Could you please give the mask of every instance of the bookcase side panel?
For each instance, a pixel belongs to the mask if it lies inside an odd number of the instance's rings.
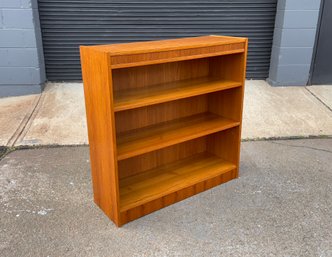
[[[240,122],[241,122],[242,112],[243,91],[243,87],[236,87],[238,88],[229,89],[222,91],[216,92],[209,94],[208,99],[208,108],[209,112]]]
[[[236,177],[240,176],[239,175],[240,165],[241,142],[242,126],[243,113],[244,97],[245,89],[246,69],[247,61],[248,43],[248,39],[246,39],[245,44],[245,49],[244,53],[239,56],[241,56],[240,61],[240,65],[242,78],[241,96],[241,100],[239,104],[240,114],[240,124],[237,129],[237,135],[238,133],[237,140],[235,149],[237,152],[237,162]]]
[[[244,94],[244,88],[246,72],[247,51],[248,43],[246,39],[245,44],[245,51],[242,53],[233,54],[211,58],[209,65],[210,75],[211,76],[216,78],[230,80],[240,82],[243,86],[240,88],[234,89],[223,92],[212,94],[209,99],[209,110],[223,116],[237,120],[242,123],[243,102]]]
[[[86,108],[90,149],[90,158],[94,195],[94,199],[96,203],[104,212],[108,216],[118,225],[119,223],[119,196],[116,151],[116,144],[114,118],[113,106],[112,85],[111,73],[109,61],[109,56],[105,53],[93,50],[88,47],[80,47],[81,56],[82,70]]]
[[[239,160],[239,147],[238,143],[239,137],[239,126],[232,128],[224,131],[212,134],[207,137],[207,151],[217,156],[238,166]]]
[[[243,70],[243,66],[245,59],[246,52],[241,52],[243,53],[230,54],[228,55],[218,56],[211,58],[209,64],[210,76],[213,77],[220,79],[225,79],[240,82],[242,82],[245,71]]]
[[[245,46],[245,52],[243,53],[220,57],[215,57],[210,63],[210,69],[212,76],[241,82],[242,86],[240,87],[210,94],[208,102],[209,104],[209,111],[217,114],[240,122],[239,126],[222,132],[213,134],[208,137],[207,146],[208,151],[222,158],[235,164],[237,168],[235,171],[235,177],[238,177],[239,172],[240,150],[241,136],[243,109],[244,91],[246,68],[247,52],[248,43],[246,39]]]

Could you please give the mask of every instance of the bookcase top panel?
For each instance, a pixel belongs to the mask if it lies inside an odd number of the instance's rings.
[[[155,41],[140,42],[130,43],[116,44],[104,45],[88,46],[96,50],[109,53],[112,56],[134,54],[153,52],[158,52],[176,50],[186,49],[193,48],[205,47],[243,43],[248,39],[244,38],[234,37],[214,35],[208,35],[210,36],[205,36],[186,38]]]

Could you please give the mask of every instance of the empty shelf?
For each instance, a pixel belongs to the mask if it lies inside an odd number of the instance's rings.
[[[123,90],[114,92],[114,111],[121,111],[141,107],[165,102],[184,98],[218,91],[222,90],[236,87],[241,86],[240,82],[225,80],[218,80],[207,77],[205,78],[193,79],[178,81],[170,83],[161,84],[148,87],[139,88]]]
[[[160,198],[169,194],[215,177],[232,170],[237,166],[214,155],[207,153],[202,153],[176,162],[149,170],[143,173],[120,180],[120,211],[125,211],[153,200]]]
[[[183,142],[203,136],[237,126],[241,123],[230,119],[229,119],[210,113],[204,113],[196,115],[175,120],[154,125],[122,133],[117,136],[117,143],[118,147],[117,152],[118,156],[118,160],[121,160],[156,150],[179,143]]]

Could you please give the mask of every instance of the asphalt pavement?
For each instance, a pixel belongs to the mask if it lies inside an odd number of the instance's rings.
[[[134,221],[118,229],[93,203],[88,146],[68,147],[46,147],[14,151],[6,155],[0,162],[0,256],[34,256],[62,256],[125,256],[283,256],[316,256],[327,257],[332,256],[332,139],[308,139],[302,140],[256,141],[242,143],[240,178],[234,180]]]

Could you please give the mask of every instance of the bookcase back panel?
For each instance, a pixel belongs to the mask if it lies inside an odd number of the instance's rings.
[[[201,95],[199,96],[193,97],[154,105],[118,112],[115,113],[115,120],[116,130],[117,134],[131,130],[148,126],[155,124],[173,120],[176,119],[201,113],[208,111],[208,106],[207,95]]]
[[[114,91],[122,90],[145,87],[155,85],[194,78],[205,77],[209,75],[209,59],[195,59],[193,60],[167,63],[134,67],[128,68],[118,69],[112,70],[113,88]]]
[[[157,167],[163,165],[186,158],[195,154],[201,153],[206,151],[206,137],[202,137],[197,139],[192,140],[158,150],[127,159],[118,162],[118,173],[120,179],[126,177],[134,175]]]

